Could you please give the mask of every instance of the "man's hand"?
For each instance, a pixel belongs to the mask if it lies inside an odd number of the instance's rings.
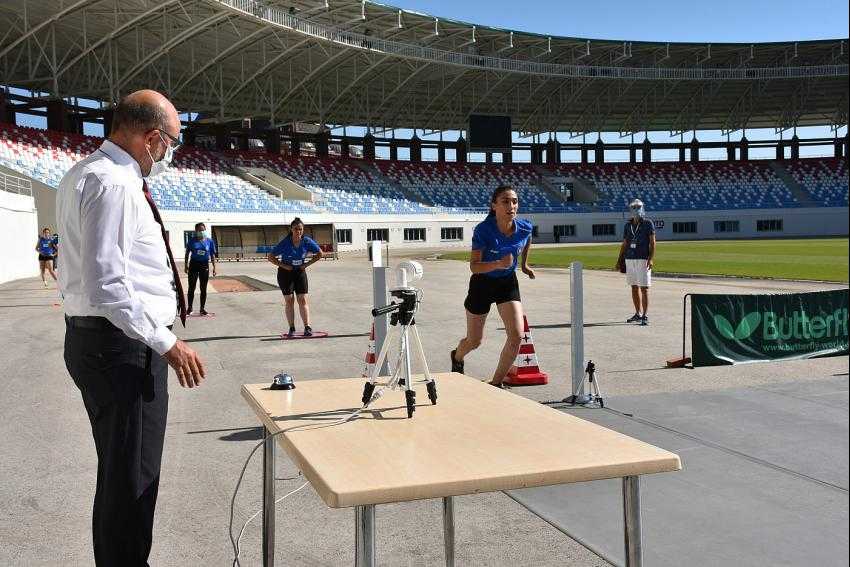
[[[201,384],[205,378],[205,370],[203,364],[196,352],[192,349],[183,341],[178,339],[174,346],[164,355],[168,363],[176,372],[179,382],[182,387],[192,388]]]
[[[510,252],[497,261],[497,269],[506,269],[510,268],[513,264],[513,256]]]
[[[647,259],[646,267],[647,271],[649,271],[653,269],[654,263],[653,259],[649,258],[650,259]]]
[[[212,273],[213,277],[216,277],[217,275],[217,271],[216,266],[217,265],[213,264],[212,269]]]
[[[534,280],[536,276],[534,270],[527,266],[522,266],[522,272],[527,275],[530,279]]]
[[[188,274],[189,269],[189,265],[188,264],[184,264],[184,272]]]

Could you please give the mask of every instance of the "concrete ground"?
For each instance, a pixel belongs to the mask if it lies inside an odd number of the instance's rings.
[[[207,366],[208,380],[200,389],[182,390],[172,375],[169,418],[151,565],[226,565],[233,559],[227,534],[230,497],[244,460],[259,438],[256,419],[238,393],[242,382],[269,382],[276,373],[286,371],[298,380],[359,376],[370,328],[371,276],[368,262],[360,256],[319,263],[310,270],[313,329],[329,331],[333,336],[320,340],[283,342],[277,338],[284,326],[278,291],[209,294],[208,309],[217,313],[215,318],[193,320],[177,333],[196,348]],[[33,279],[0,284],[0,366],[3,370],[0,431],[4,457],[0,462],[0,565],[91,565],[90,511],[95,481],[95,454],[87,418],[78,392],[66,372],[62,358],[63,318],[55,288],[44,289],[39,281]],[[842,287],[825,284],[748,280],[657,278],[652,289],[649,328],[623,324],[633,310],[622,275],[608,272],[585,272],[586,357],[595,360],[604,394],[612,396],[701,391],[807,382],[848,374],[847,358],[694,369],[665,370],[663,361],[681,351],[682,295],[688,292],[750,293],[808,290]],[[608,563],[502,493],[459,497],[456,502],[459,565],[573,565],[589,567]],[[280,565],[349,565],[353,563],[353,510],[330,510],[309,487],[277,505],[277,558]],[[569,392],[569,273],[542,269],[534,282],[521,276],[521,287],[541,366],[551,376],[549,385],[511,391],[540,401],[564,398]],[[448,354],[464,331],[463,303],[469,270],[457,261],[424,260],[424,303],[417,319],[432,369],[449,370]],[[442,560],[440,501],[426,501],[377,507],[379,565],[439,565]],[[467,357],[466,374],[489,379],[502,345],[501,322],[494,313],[488,322],[483,347]],[[250,465],[237,502],[237,527],[260,506],[260,468],[258,459]],[[274,284],[276,271],[268,262],[222,264],[219,275],[247,276]],[[260,533],[256,519],[243,538],[243,565],[259,565]],[[278,495],[301,484],[292,465],[279,450]]]

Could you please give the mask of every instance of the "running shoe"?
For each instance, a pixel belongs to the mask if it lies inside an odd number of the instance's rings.
[[[308,337],[312,336],[313,334],[312,328],[308,325],[309,326],[305,326],[304,332],[303,336]]]
[[[452,372],[463,373],[464,371],[464,361],[456,361],[455,358],[456,350],[452,350],[450,354]]]
[[[648,326],[648,317],[645,315],[644,315],[640,317],[640,325],[643,326]]]
[[[639,322],[641,321],[641,316],[637,313],[636,313],[625,321],[628,323]]]
[[[290,327],[288,333],[287,332],[287,337],[290,338],[294,337],[296,331],[295,327]]]
[[[207,316],[208,314],[208,312],[204,309],[202,308],[199,313],[203,316]]]
[[[193,309],[190,307],[189,307],[186,312],[187,316],[192,314],[193,313]]]

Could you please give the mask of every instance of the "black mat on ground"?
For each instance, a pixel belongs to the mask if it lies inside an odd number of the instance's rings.
[[[645,566],[779,566],[848,565],[848,378],[844,376],[809,382],[705,392],[687,392],[606,399],[610,409],[559,409],[680,454],[683,471],[642,477],[641,492]],[[622,505],[621,481],[615,480],[513,491],[509,495],[555,526],[615,564],[623,564]],[[583,439],[565,439],[559,450],[569,451],[572,444],[582,443]]]

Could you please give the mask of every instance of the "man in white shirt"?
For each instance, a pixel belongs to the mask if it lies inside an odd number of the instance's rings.
[[[185,300],[156,206],[147,191],[145,178],[165,170],[178,143],[180,124],[176,109],[165,97],[155,91],[139,91],[123,98],[114,109],[112,132],[99,149],[70,169],[60,182],[57,197],[58,230],[63,236],[63,266],[59,280],[66,315],[65,365],[81,393],[91,424],[98,460],[97,485],[93,510],[93,543],[96,565],[146,566],[150,549],[167,413],[167,366],[173,367],[182,387],[198,387],[206,376],[200,357],[170,330],[179,306],[185,323]]]

